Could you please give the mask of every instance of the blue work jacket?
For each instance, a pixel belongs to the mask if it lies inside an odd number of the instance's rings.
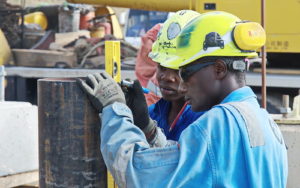
[[[248,87],[243,87],[232,92],[218,105],[213,107],[182,132],[178,144],[165,146],[160,148],[151,148],[146,139],[142,131],[134,125],[131,111],[126,105],[116,102],[104,108],[102,115],[101,140],[101,151],[105,162],[109,170],[112,174],[119,187],[164,188],[175,188],[179,187],[194,188],[226,187],[229,188],[284,188],[286,184],[288,171],[287,166],[287,154],[285,145],[280,131],[277,125],[270,119],[269,115],[265,110],[261,109],[252,90]],[[228,103],[235,103],[239,104],[244,103],[248,106],[247,110],[252,117],[250,120],[244,117],[241,112]]]
[[[169,130],[170,126],[168,123],[168,114],[170,110],[171,102],[167,101],[162,98],[156,103],[149,106],[149,114],[151,118],[157,122],[157,126],[163,129],[164,134],[165,134],[167,139],[169,140],[173,140],[178,141],[179,138],[181,133],[186,127],[192,123],[197,119],[204,113],[202,112],[193,112],[190,105],[187,105],[178,120],[174,128],[170,131]]]

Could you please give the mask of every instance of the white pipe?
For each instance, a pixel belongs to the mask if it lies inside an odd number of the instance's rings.
[[[4,84],[6,72],[5,71],[4,66],[0,66],[0,102],[5,100],[5,84]]]

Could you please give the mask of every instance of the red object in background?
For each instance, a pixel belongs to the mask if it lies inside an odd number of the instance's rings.
[[[160,90],[156,79],[156,73],[157,63],[152,60],[152,59],[147,56],[151,52],[153,43],[157,39],[157,35],[162,25],[163,24],[157,24],[149,30],[141,39],[141,47],[138,53],[136,60],[135,70],[135,74],[137,78],[140,82],[142,86],[151,90],[150,94],[145,94],[147,105],[150,105],[156,103],[160,98],[155,91],[159,91]],[[148,88],[148,85],[150,81],[153,83],[154,87],[156,87],[155,89],[151,88],[153,89]]]
[[[80,17],[80,30],[84,30],[88,29],[91,25],[92,24],[88,21],[91,20],[95,17],[95,12],[93,11],[91,11],[86,14],[81,14]]]

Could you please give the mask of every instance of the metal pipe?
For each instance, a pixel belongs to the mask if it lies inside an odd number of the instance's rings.
[[[149,0],[145,1],[129,0],[67,0],[68,2],[73,3],[77,3],[90,4],[108,6],[120,7],[137,9],[146,10],[167,11],[169,12],[176,11],[184,9],[189,9],[196,10],[196,5],[197,1],[193,0],[185,0],[187,1],[179,0],[171,0],[173,1],[167,0],[163,0],[165,1],[159,0]]]
[[[38,79],[38,102],[39,124],[39,187],[61,187],[107,187],[107,173],[105,165],[100,152],[100,122],[98,114],[86,96],[76,83],[74,79]]]
[[[3,101],[5,101],[5,76],[6,74],[4,66],[0,66],[0,102]]]
[[[262,108],[267,108],[267,99],[266,82],[266,49],[265,45],[261,48],[262,62],[262,80],[262,85],[261,89],[262,97]],[[261,0],[261,24],[264,29],[265,27],[265,0]]]
[[[283,113],[282,111],[283,115],[283,118],[287,118],[290,111],[291,111],[289,105],[289,95],[284,95],[283,94],[282,99]]]

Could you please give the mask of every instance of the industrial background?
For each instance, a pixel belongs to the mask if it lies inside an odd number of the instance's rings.
[[[135,79],[134,69],[135,61],[140,45],[140,37],[155,24],[162,22],[174,11],[181,9],[191,9],[201,12],[216,10],[225,10],[236,14],[243,18],[264,23],[268,33],[267,45],[261,52],[261,57],[251,61],[250,71],[246,74],[247,84],[254,90],[263,107],[264,103],[282,130],[288,148],[289,168],[288,188],[298,188],[300,184],[300,135],[300,28],[299,24],[295,24],[300,16],[300,1],[289,0],[275,3],[271,0],[261,1],[212,0],[208,3],[203,1],[162,0],[97,0],[68,0],[70,4],[62,0],[0,0],[0,154],[0,187],[54,187],[58,185],[66,187],[63,183],[64,179],[73,186],[83,187],[91,183],[95,187],[115,187],[111,176],[107,173],[99,151],[99,130],[94,125],[98,123],[98,117],[89,104],[87,99],[75,83],[73,77],[84,77],[89,74],[105,70],[120,77],[125,78]],[[111,40],[118,41],[118,46],[105,46],[106,42]],[[83,2],[97,2],[97,5],[78,5]],[[261,13],[261,9],[266,9],[265,15]],[[73,160],[68,160],[70,152]],[[78,127],[74,128],[75,121]],[[26,3],[24,8],[21,3]],[[73,109],[70,114],[69,109]],[[44,114],[53,114],[49,116]]]

